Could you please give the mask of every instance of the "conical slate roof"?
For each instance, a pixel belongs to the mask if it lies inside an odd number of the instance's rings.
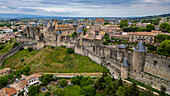
[[[30,27],[28,23],[26,27]]]
[[[48,21],[47,19],[43,24],[45,27],[47,25]]]
[[[86,28],[86,26],[84,25],[81,27]]]
[[[125,48],[127,47],[123,44],[121,44],[120,43],[119,48]]]
[[[83,29],[80,27],[79,27],[77,32],[79,33],[83,32]]]
[[[61,31],[57,31],[57,34],[62,34]]]
[[[75,21],[73,25],[80,25],[76,22]]]
[[[129,66],[127,59],[128,58],[124,58],[124,60],[122,64],[124,66]]]
[[[145,46],[143,44],[141,40],[136,47],[135,50],[135,51],[144,52],[146,52],[147,51]]]

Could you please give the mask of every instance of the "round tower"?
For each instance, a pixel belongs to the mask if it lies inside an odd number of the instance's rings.
[[[143,44],[141,40],[134,50],[133,55],[133,61],[132,66],[133,70],[144,71],[145,59],[146,51],[147,51],[145,46]]]
[[[57,41],[57,46],[60,46],[61,35],[62,33],[59,29],[56,34],[57,34],[57,39],[56,37]]]
[[[121,78],[123,79],[127,79],[129,76],[129,66],[130,66],[127,60],[127,58],[124,58],[124,60],[121,67]]]

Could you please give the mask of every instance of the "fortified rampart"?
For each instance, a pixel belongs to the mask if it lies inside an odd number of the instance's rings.
[[[170,88],[169,84],[170,78],[170,60],[168,57],[156,55],[151,54],[147,53],[145,46],[140,41],[139,43],[134,50],[128,50],[125,45],[121,47],[117,45],[111,45],[105,46],[101,43],[104,41],[100,40],[87,38],[83,38],[83,33],[80,29],[77,33],[77,36],[62,36],[62,33],[57,31],[51,31],[43,30],[45,31],[40,32],[41,36],[37,37],[40,39],[35,38],[23,37],[25,36],[20,37],[16,37],[17,42],[18,41],[30,42],[33,44],[26,47],[30,46],[34,47],[36,49],[42,49],[45,45],[56,46],[65,46],[71,48],[73,48],[76,54],[81,54],[79,55],[87,56],[96,63],[104,65],[108,68],[110,72],[115,78],[122,77],[123,79],[127,79],[129,77],[145,84],[149,84],[154,87],[160,90],[160,86],[163,85],[167,87],[167,92],[170,93]],[[52,27],[54,30],[57,25],[53,24],[54,26]],[[48,24],[47,24],[47,26],[53,26]],[[148,74],[152,74],[153,75],[148,75]],[[42,27],[45,28],[47,27]],[[157,79],[160,78],[162,79]]]
[[[7,53],[3,55],[0,55],[0,66],[2,66],[2,65],[4,61],[4,60],[18,52],[21,47],[23,47],[23,44],[20,45],[14,48],[10,49],[11,50]]]

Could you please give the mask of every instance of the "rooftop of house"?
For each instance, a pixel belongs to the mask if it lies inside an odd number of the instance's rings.
[[[6,95],[4,91],[0,90],[0,96],[6,96]]]
[[[3,89],[8,95],[9,96],[14,95],[12,94],[17,93],[17,90],[16,89],[12,87],[13,88],[3,88]]]
[[[26,80],[21,80],[23,81],[18,82],[18,86],[19,85],[21,89],[25,88],[25,86],[29,84],[28,83]]]
[[[135,35],[148,36],[155,36],[157,35],[151,32],[132,32],[134,33],[129,33],[129,35]]]
[[[1,69],[0,72],[1,73],[2,73],[12,70],[9,68],[3,68],[5,69]]]
[[[27,81],[34,78],[38,78],[42,76],[43,75],[37,74],[33,74],[25,78]]]

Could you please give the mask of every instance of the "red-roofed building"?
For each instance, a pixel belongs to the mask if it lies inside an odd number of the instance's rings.
[[[104,24],[104,20],[105,19],[101,18],[102,19],[96,18],[95,23],[94,21],[95,25],[103,25]]]
[[[17,96],[17,90],[16,89],[12,87],[13,88],[3,88],[2,91],[6,93],[6,96]]]
[[[154,41],[156,34],[155,34],[151,32],[135,32],[133,33],[129,33],[129,41],[132,42],[136,42],[143,41],[143,43],[147,44],[152,43],[150,44],[154,43]]]

